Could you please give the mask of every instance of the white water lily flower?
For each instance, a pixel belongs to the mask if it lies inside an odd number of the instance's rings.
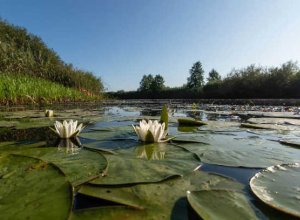
[[[81,122],[81,124],[77,126],[78,122],[79,121],[75,121],[71,120],[69,122],[66,120],[64,120],[63,123],[56,121],[54,125],[55,126],[55,130],[51,128],[60,138],[70,138],[75,136],[79,134],[83,128],[83,124]]]
[[[160,124],[157,120],[151,121],[153,120],[149,120],[147,123],[145,120],[141,120],[143,121],[140,121],[140,126],[136,126],[132,125],[136,133],[141,141],[146,142],[165,142],[169,140],[170,139],[165,139],[167,135],[167,130],[165,130],[165,123]]]

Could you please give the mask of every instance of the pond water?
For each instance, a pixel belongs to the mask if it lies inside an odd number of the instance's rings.
[[[0,219],[34,219],[42,217],[46,219],[202,219],[297,219],[300,211],[289,211],[294,207],[300,207],[300,178],[297,167],[295,173],[291,173],[291,181],[294,185],[289,186],[294,193],[288,193],[279,199],[286,201],[282,204],[274,198],[269,201],[261,201],[261,197],[277,192],[277,188],[268,188],[270,185],[263,185],[261,195],[254,195],[249,184],[251,178],[266,168],[280,164],[296,164],[300,162],[300,119],[293,111],[285,112],[285,107],[276,112],[266,112],[258,107],[246,111],[242,106],[236,107],[221,106],[206,108],[196,103],[167,103],[169,112],[169,122],[168,135],[174,137],[169,143],[145,144],[139,141],[131,125],[137,125],[141,119],[160,120],[162,103],[144,103],[134,104],[121,102],[111,105],[89,105],[77,107],[51,106],[55,113],[53,118],[44,117],[44,108],[0,112]],[[86,126],[77,138],[64,140],[58,138],[49,128],[56,120],[61,121],[65,119],[79,120]],[[183,126],[178,123],[178,118],[187,118],[206,122],[201,126]]]

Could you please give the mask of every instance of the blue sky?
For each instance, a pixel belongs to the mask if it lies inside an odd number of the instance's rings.
[[[233,68],[241,68],[253,64],[265,66],[277,66],[289,60],[300,61],[300,0],[294,0],[50,0],[0,0],[0,16],[4,19],[13,24],[24,27],[29,31],[41,37],[48,46],[56,51],[63,60],[81,69],[91,71],[96,75],[101,77],[109,91],[126,90],[136,90],[139,86],[139,82],[144,74],[160,74],[164,77],[166,86],[182,86],[189,75],[189,70],[194,62],[201,61],[206,74],[214,67],[222,76],[226,76]]]

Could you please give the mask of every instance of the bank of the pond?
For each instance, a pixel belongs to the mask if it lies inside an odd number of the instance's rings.
[[[61,103],[72,102],[91,101],[100,100],[103,98],[99,95],[93,95],[87,92],[83,91],[79,91],[73,88],[66,87],[60,84],[56,83],[43,79],[24,75],[6,74],[0,74],[0,104],[2,105],[39,104],[44,103],[42,104]]]
[[[300,99],[181,99],[176,99],[106,99],[103,103],[110,105],[141,105],[139,104],[146,105],[144,104],[152,105],[154,104],[159,105],[168,104],[177,105],[181,105],[190,104],[199,105],[203,104],[212,106],[221,105],[239,105],[256,106],[254,105],[261,106],[280,106],[284,107],[293,106],[300,106]]]

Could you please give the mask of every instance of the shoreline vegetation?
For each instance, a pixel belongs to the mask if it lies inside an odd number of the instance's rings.
[[[26,29],[12,25],[0,18],[0,105],[7,105],[31,104],[40,103],[53,103],[75,101],[100,100],[103,99],[103,95],[104,87],[101,78],[97,78],[93,73],[75,68],[72,64],[67,64],[60,58],[56,52],[48,48],[46,44],[38,37],[28,32]]]
[[[96,96],[92,96],[85,93],[72,88],[64,87],[63,85],[56,83],[40,78],[35,78],[20,74],[19,75],[0,73],[0,105],[12,105],[35,104],[43,104],[60,103],[80,101],[89,101],[100,100],[100,95]]]
[[[140,88],[135,91],[120,91],[107,93],[107,96],[122,99],[208,99],[300,99],[300,69],[297,62],[289,61],[278,67],[272,67],[270,68],[251,65],[245,68],[239,69],[233,69],[226,77],[222,79],[219,73],[213,69],[208,73],[207,82],[204,82],[204,71],[200,62],[195,63],[190,70],[190,77],[187,78],[187,83],[179,87],[174,87],[172,88],[164,85],[164,80],[161,75],[156,75],[154,78],[152,74],[144,75],[140,83]]]

